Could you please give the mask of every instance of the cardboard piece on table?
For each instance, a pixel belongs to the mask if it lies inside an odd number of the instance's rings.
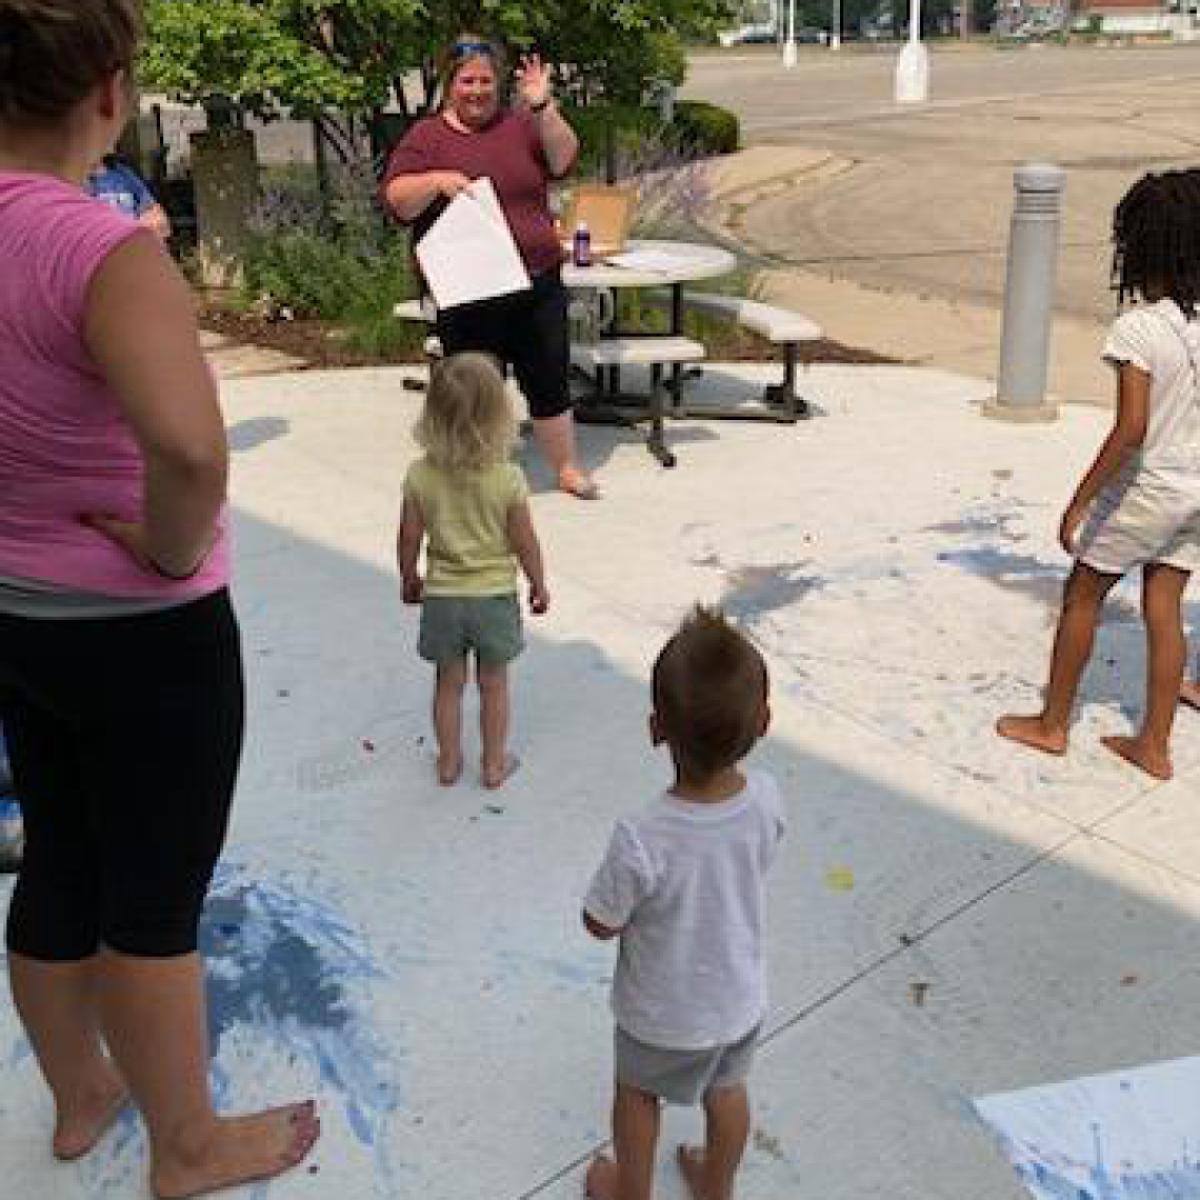
[[[634,190],[627,187],[592,184],[581,184],[574,188],[561,220],[561,226],[568,243],[580,221],[585,222],[590,233],[592,254],[598,258],[624,250],[632,222],[636,195]]]
[[[530,280],[496,196],[491,180],[484,177],[476,180],[454,198],[416,246],[415,251],[422,273],[437,306],[440,310],[529,289]]]

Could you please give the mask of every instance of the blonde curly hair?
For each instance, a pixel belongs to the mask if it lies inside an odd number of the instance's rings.
[[[483,353],[467,352],[448,357],[433,368],[423,411],[414,429],[414,437],[434,466],[452,472],[481,470],[507,460],[516,439],[516,423],[504,378],[494,359]]]

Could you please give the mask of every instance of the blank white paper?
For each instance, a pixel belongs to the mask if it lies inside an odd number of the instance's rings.
[[[490,180],[485,177],[477,180],[454,198],[416,247],[415,254],[439,310],[529,289],[530,281]]]

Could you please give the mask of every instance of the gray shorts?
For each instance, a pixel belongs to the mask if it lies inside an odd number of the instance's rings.
[[[479,663],[486,666],[499,666],[518,656],[524,647],[518,598],[515,594],[494,596],[426,596],[422,603],[418,650],[421,657],[428,661],[441,664],[460,661],[473,651]]]
[[[733,1086],[743,1083],[749,1075],[759,1034],[759,1025],[735,1043],[699,1050],[686,1050],[658,1047],[639,1041],[617,1026],[614,1031],[615,1074],[617,1082],[656,1096],[669,1103],[679,1105],[696,1105],[709,1089]]]

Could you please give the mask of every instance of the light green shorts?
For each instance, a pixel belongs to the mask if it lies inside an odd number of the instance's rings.
[[[524,648],[519,603],[516,594],[494,596],[427,596],[423,599],[418,647],[419,654],[427,661],[442,664],[461,660],[473,652],[480,664],[487,666],[501,665],[518,656]]]

